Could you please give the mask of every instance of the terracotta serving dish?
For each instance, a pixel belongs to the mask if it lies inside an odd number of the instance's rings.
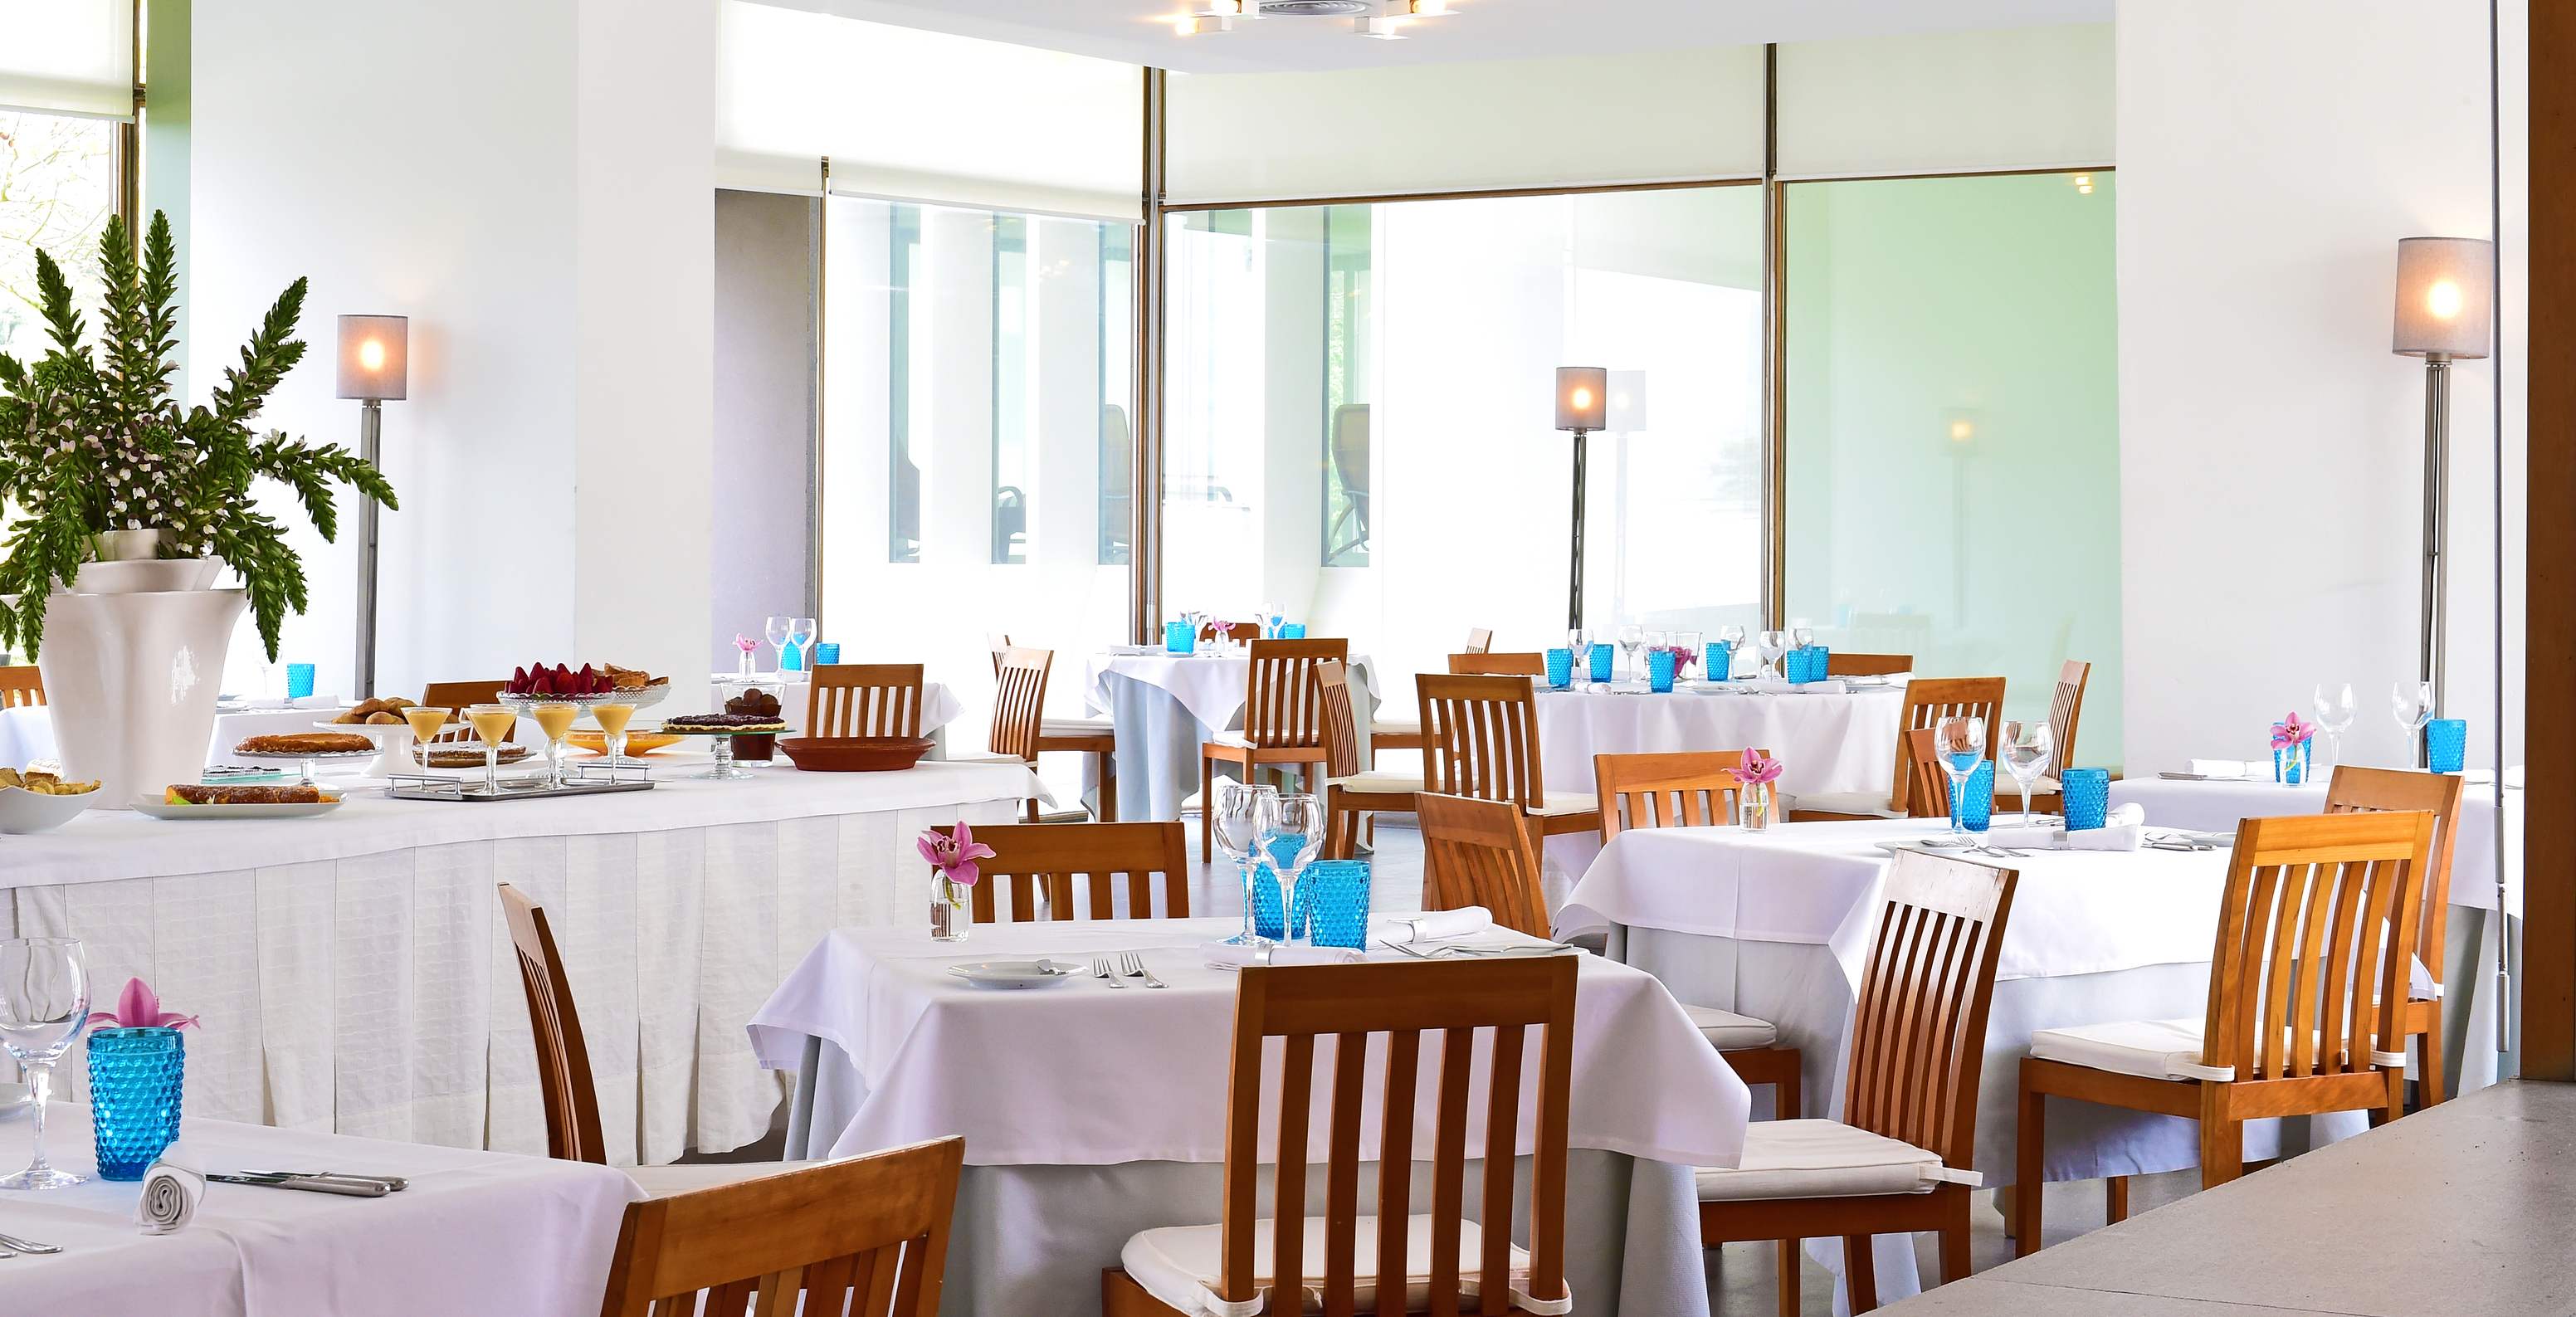
[[[936,743],[928,738],[821,738],[780,736],[775,745],[803,771],[848,772],[897,771],[912,768]]]

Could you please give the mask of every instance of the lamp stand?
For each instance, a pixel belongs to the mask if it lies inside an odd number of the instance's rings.
[[[359,700],[373,699],[376,668],[378,565],[378,507],[373,499],[361,496],[358,501],[359,590],[357,616],[356,687]],[[359,455],[370,467],[380,468],[381,405],[377,398],[362,400]]]
[[[1571,535],[1571,559],[1569,579],[1569,630],[1581,629],[1583,610],[1584,547],[1586,502],[1587,430],[1575,429],[1573,451]]]
[[[2428,354],[2425,359],[2425,434],[2424,521],[2422,551],[2419,654],[2419,680],[2433,685],[2435,718],[2441,716],[2445,698],[2447,510],[2449,397],[2451,362],[2444,354]],[[2428,740],[2419,732],[2415,749],[2418,767],[2429,767]]]

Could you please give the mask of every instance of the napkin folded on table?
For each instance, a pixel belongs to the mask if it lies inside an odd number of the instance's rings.
[[[1471,906],[1452,910],[1433,911],[1395,918],[1380,918],[1372,921],[1371,936],[1375,940],[1391,944],[1410,944],[1461,937],[1488,931],[1495,925],[1489,910],[1482,906]]]
[[[1799,688],[1784,680],[1773,678],[1748,678],[1728,682],[1731,687],[1741,690],[1771,693],[1786,693]]]
[[[1790,689],[1802,693],[1847,693],[1851,689],[1846,682],[1840,679],[1826,679],[1793,685]]]
[[[200,1163],[183,1141],[172,1143],[148,1169],[142,1181],[134,1220],[144,1235],[165,1235],[189,1225],[205,1191],[206,1180]]]
[[[2143,828],[2135,823],[2110,825],[2100,829],[2074,831],[2037,827],[1996,827],[1987,834],[1986,844],[1997,848],[2017,850],[2061,850],[2136,851],[2143,847]]]
[[[1213,967],[1312,965],[1360,963],[1366,959],[1358,949],[1281,944],[1261,946],[1216,942],[1200,944],[1199,951],[1205,963]]]
[[[2275,769],[2270,761],[2243,761],[2223,759],[2190,759],[2187,771],[2198,776],[2223,779],[2240,778],[2270,780]]]

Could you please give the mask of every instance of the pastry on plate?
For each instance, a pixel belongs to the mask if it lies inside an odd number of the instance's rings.
[[[51,795],[79,795],[97,791],[101,781],[75,782],[63,782],[57,772],[32,767],[22,775],[17,769],[0,767],[0,788],[16,787],[36,794]]]
[[[314,755],[371,752],[379,748],[370,737],[348,733],[313,732],[309,733],[253,736],[238,743],[234,752],[243,754]]]
[[[330,803],[338,799],[312,786],[238,786],[179,784],[166,787],[165,803],[177,805],[288,804]]]

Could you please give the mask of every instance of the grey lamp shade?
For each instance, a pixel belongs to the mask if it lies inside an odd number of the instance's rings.
[[[1563,430],[1597,431],[1606,428],[1608,373],[1603,367],[1559,367],[1556,373],[1556,428]]]
[[[344,315],[337,317],[338,337],[337,397],[346,399],[405,400],[407,376],[407,317],[380,315]]]
[[[2464,238],[2416,237],[2400,241],[2397,274],[2393,352],[2405,355],[2475,359],[2489,356],[2495,282],[2494,250],[2490,241]]]

